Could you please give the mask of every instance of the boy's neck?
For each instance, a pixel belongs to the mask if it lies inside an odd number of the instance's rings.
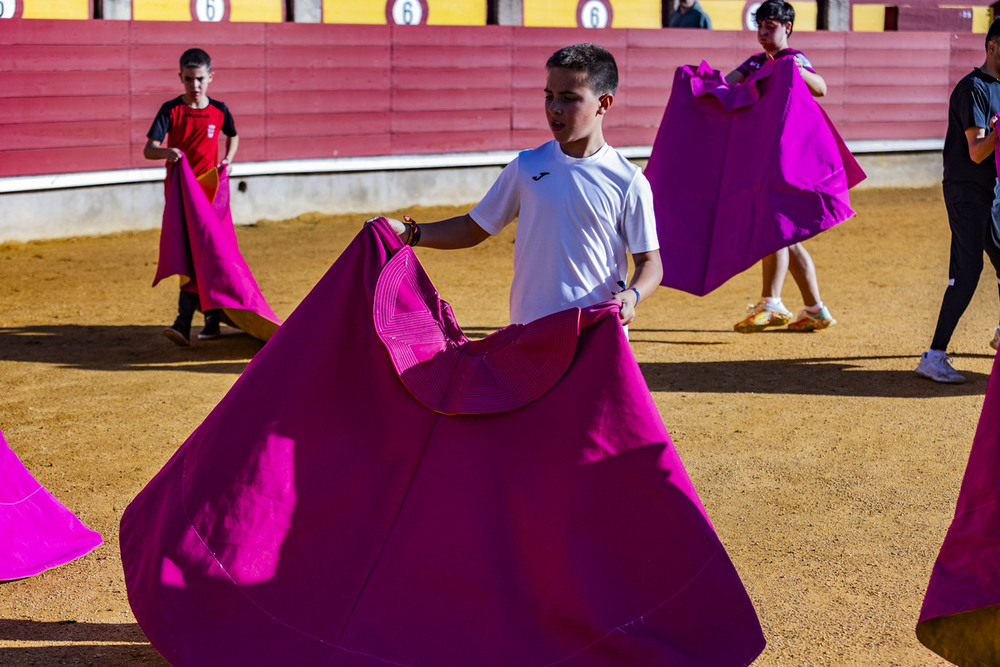
[[[595,154],[605,145],[605,142],[602,131],[585,138],[574,141],[559,144],[560,148],[565,155],[574,158],[585,158]]]
[[[186,93],[181,96],[182,101],[188,106],[192,108],[201,109],[206,108],[209,104],[209,100],[207,96],[203,95],[201,104],[196,104]]]
[[[996,79],[1000,80],[1000,72],[996,68],[992,67],[989,59],[987,59],[984,63],[979,69],[982,72]]]

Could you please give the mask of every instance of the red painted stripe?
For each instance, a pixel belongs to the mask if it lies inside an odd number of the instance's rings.
[[[98,147],[66,147],[54,149],[4,150],[0,162],[0,177],[75,172],[110,170],[125,168],[129,163],[129,147],[121,143]]]
[[[268,160],[281,160],[311,158],[326,158],[371,155],[391,155],[391,137],[387,134],[327,137],[279,137],[268,139]]]
[[[0,131],[0,151],[17,150],[93,147],[120,147],[128,140],[128,122],[121,120],[112,120],[48,123],[41,122],[19,124],[17,133]]]

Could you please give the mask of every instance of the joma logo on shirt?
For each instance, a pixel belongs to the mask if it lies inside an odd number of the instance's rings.
[[[209,124],[207,130],[207,134],[208,138],[213,138],[214,134],[215,136],[216,126],[213,124]]]

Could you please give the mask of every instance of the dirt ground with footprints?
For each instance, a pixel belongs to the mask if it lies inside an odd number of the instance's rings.
[[[929,343],[947,276],[948,228],[940,191],[928,190],[859,190],[853,199],[858,216],[806,243],[817,265],[823,296],[839,323],[827,331],[805,334],[779,329],[744,336],[731,330],[760,290],[760,268],[748,270],[705,298],[661,288],[641,306],[631,332],[632,346],[665,424],[756,607],[769,643],[756,665],[945,665],[915,640],[914,628],[929,573],[951,518],[994,356],[988,344],[997,320],[997,287],[989,269],[951,344],[956,367],[970,379],[965,385],[938,385],[913,374],[919,355]],[[175,281],[150,289],[157,256],[157,231],[0,246],[0,427],[11,447],[37,479],[105,539],[104,545],[77,561],[28,579],[0,584],[0,665],[163,665],[144,637],[127,604],[118,544],[118,526],[124,508],[228,391],[261,344],[228,327],[221,339],[177,348],[160,335],[173,316],[177,294]],[[263,221],[237,229],[241,248],[274,312],[285,318],[312,288],[373,211],[350,215],[307,215],[284,221]],[[417,250],[432,279],[467,331],[483,334],[506,324],[513,235],[510,231],[466,251]],[[407,210],[418,221],[464,213],[466,207]],[[794,312],[802,305],[791,277],[783,297]]]

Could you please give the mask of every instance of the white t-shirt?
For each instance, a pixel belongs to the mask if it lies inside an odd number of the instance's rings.
[[[521,152],[503,171],[481,202],[469,214],[487,233],[496,234],[517,217],[513,280],[510,295],[510,322],[528,322],[571,307],[584,307],[607,301],[622,288],[616,282],[627,280],[627,255],[659,249],[650,186],[640,169],[607,144],[587,158],[575,158],[565,155],[555,139],[535,149]]]

